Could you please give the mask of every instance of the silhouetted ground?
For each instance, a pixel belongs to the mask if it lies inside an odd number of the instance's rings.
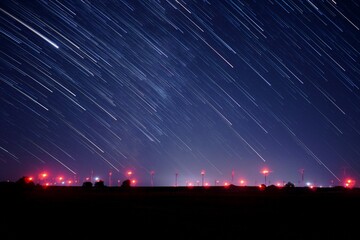
[[[360,190],[356,188],[348,189],[338,187],[313,189],[296,187],[287,189],[269,188],[261,190],[257,187],[195,187],[191,188],[183,187],[90,187],[19,187],[4,184],[0,188],[1,200],[0,239],[139,239],[276,239],[360,239]]]

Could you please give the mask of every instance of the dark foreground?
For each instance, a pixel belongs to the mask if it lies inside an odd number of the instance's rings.
[[[132,187],[128,188],[116,187],[91,188],[75,187],[55,187],[23,189],[4,187],[0,189],[1,198],[0,239],[136,239],[272,239],[360,239],[360,189],[328,188],[311,189],[307,188],[269,189],[261,190],[257,187],[240,187],[232,186],[227,188],[221,187],[211,187],[207,188],[199,187],[188,188],[184,187]]]

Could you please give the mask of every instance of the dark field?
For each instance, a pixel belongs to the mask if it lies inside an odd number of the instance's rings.
[[[257,187],[211,187],[207,188],[199,187],[132,187],[128,188],[116,187],[89,188],[77,187],[56,187],[21,189],[10,187],[2,187],[0,191],[1,195],[1,212],[0,239],[360,239],[360,190],[356,188],[352,189],[346,189],[337,187],[312,189],[295,187],[286,189],[268,188],[261,190]]]

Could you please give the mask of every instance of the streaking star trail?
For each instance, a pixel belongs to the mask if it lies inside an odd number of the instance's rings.
[[[42,38],[50,44],[56,48],[59,48],[58,45],[57,45],[42,34],[37,31],[33,28],[29,26],[25,23],[20,20],[7,12],[5,10],[1,9],[0,10],[0,11],[6,14],[24,26],[40,37]]]
[[[131,177],[136,179],[136,184],[145,186],[194,184],[205,181],[213,185],[226,183],[256,185],[263,182],[265,168],[268,184],[291,182],[297,184],[340,185],[348,178],[360,179],[360,99],[359,90],[360,68],[360,5],[355,1],[262,1],[189,1],[183,0],[135,1],[43,1],[7,0],[0,2],[0,104],[1,108],[0,149],[0,180],[11,180],[46,172],[49,176],[64,175],[81,180],[100,178],[110,185]]]

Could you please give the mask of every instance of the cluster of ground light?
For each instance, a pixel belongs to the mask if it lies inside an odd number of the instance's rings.
[[[117,186],[122,186],[124,183],[124,181],[128,181],[130,186],[139,186],[136,177],[133,176],[134,172],[130,170],[126,172],[126,177],[123,179],[117,179],[114,185],[112,179],[112,174],[113,173],[109,172],[109,177],[107,181],[99,177],[94,176],[86,177],[83,179],[76,178],[76,176],[70,177],[62,175],[53,176],[47,172],[42,172],[36,175],[38,177],[29,176],[25,176],[21,177],[18,181],[22,179],[27,183],[31,182],[38,185],[47,186],[80,186],[85,184],[83,183],[88,183],[92,185],[102,185],[110,187]],[[296,184],[290,181],[286,181],[271,183],[266,180],[267,177],[270,172],[268,169],[264,169],[260,172],[264,175],[264,182],[256,185],[260,187],[273,186],[280,188],[290,184],[295,186],[312,188],[342,186],[346,188],[352,188],[356,187],[356,180],[351,178],[345,178],[343,181],[336,185],[323,186],[321,185],[316,185],[310,182],[301,182],[300,184]],[[193,181],[186,181],[185,184],[178,184],[177,179],[178,173],[175,174],[175,184],[170,184],[167,186],[176,186],[199,187],[222,186],[227,187],[232,185],[235,186],[255,186],[250,184],[244,179],[240,179],[236,181],[225,181],[215,180],[213,184],[211,184],[207,181],[205,181],[205,172],[203,169],[201,172],[201,180]],[[153,179],[154,172],[151,172],[151,183],[148,187],[155,187]]]
[[[266,239],[269,235],[273,239],[358,239],[358,224],[356,220],[359,215],[360,188],[348,189],[343,187],[319,188],[296,187],[290,183],[280,188],[273,186],[239,186],[229,185],[225,187],[220,186],[198,187],[132,187],[128,180],[120,187],[106,187],[98,182],[94,185],[85,184],[84,187],[40,186],[35,185],[27,178],[23,178],[15,184],[0,184],[0,206],[4,208],[0,222],[2,239],[40,239],[46,234],[56,233],[59,239],[77,235],[82,239],[91,239],[95,236],[105,239],[113,238],[114,234],[130,236],[134,239],[142,239],[144,235],[154,236],[158,239],[168,239],[173,236],[177,239],[201,239],[212,237],[211,239],[234,239],[245,238]],[[11,188],[6,186],[21,186]]]

